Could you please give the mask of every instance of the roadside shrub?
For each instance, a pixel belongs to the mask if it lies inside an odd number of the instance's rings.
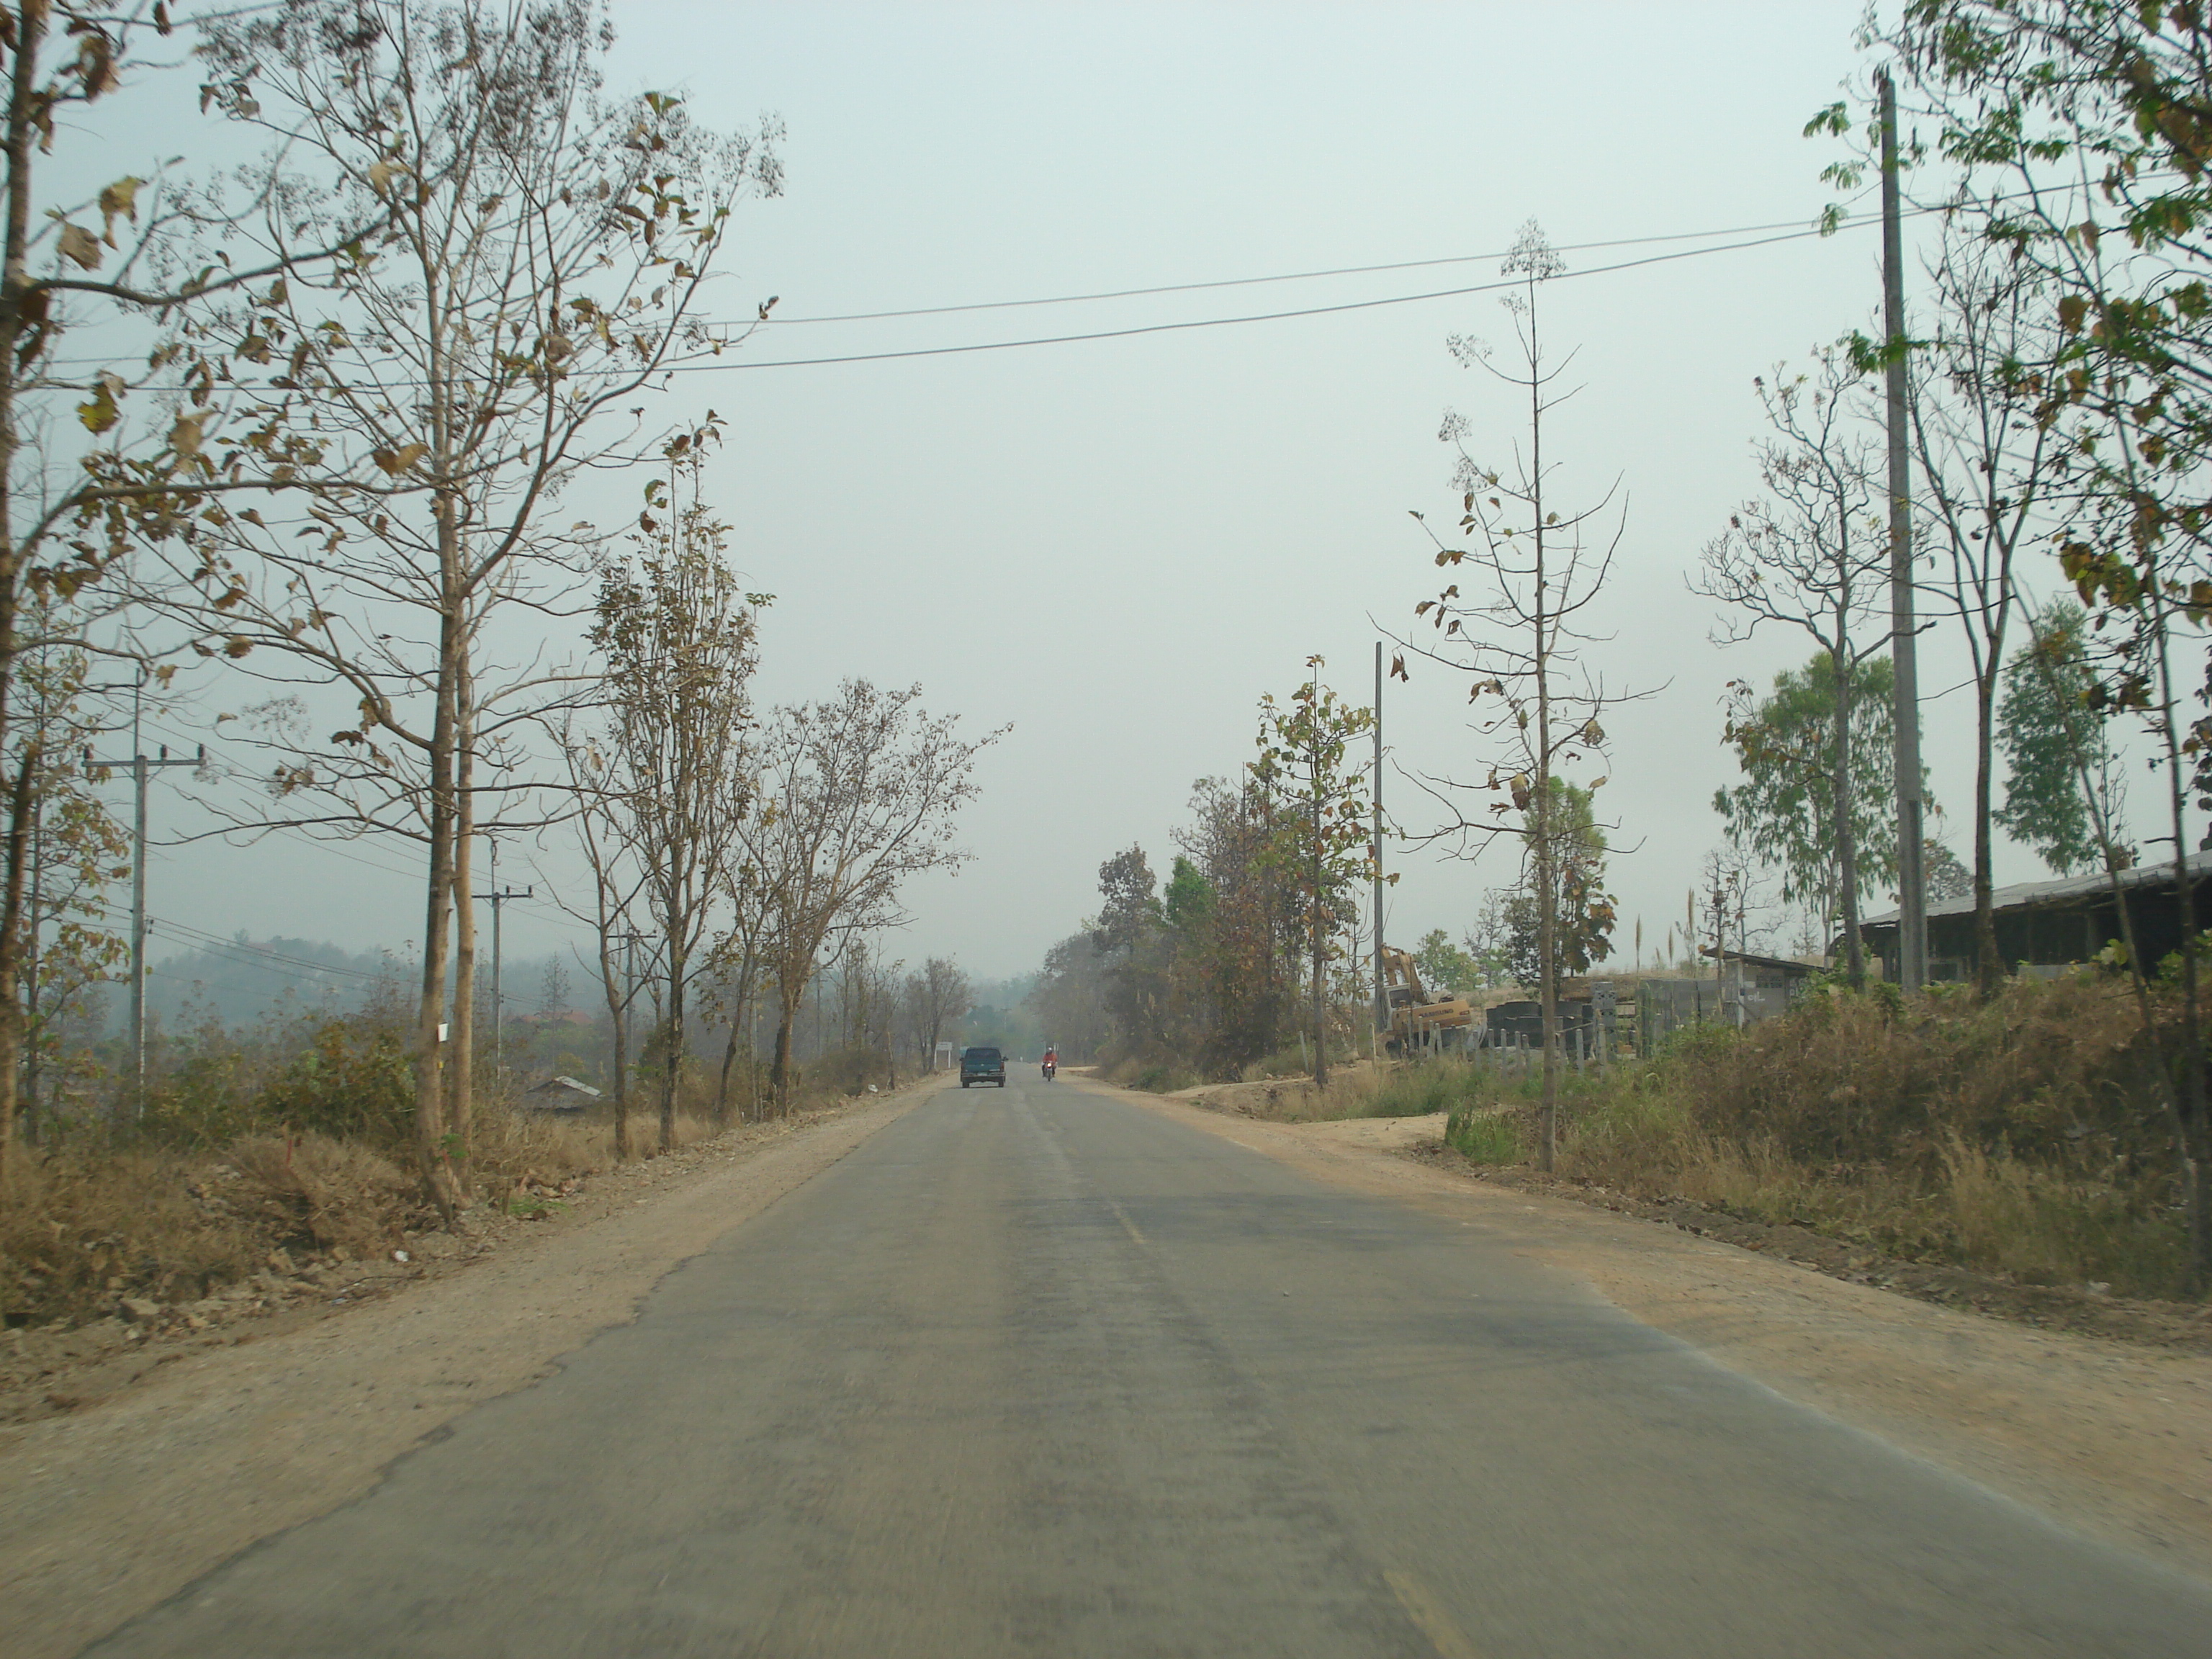
[[[362,1018],[337,1018],[317,1022],[307,1030],[307,1045],[285,1063],[253,1103],[253,1115],[260,1121],[326,1136],[360,1139],[386,1149],[405,1146],[413,1133],[416,1085],[411,1059],[404,1034],[386,1022]]]
[[[1462,1105],[1448,1117],[1443,1137],[1446,1145],[1474,1163],[1498,1164],[1518,1163],[1526,1156],[1518,1123],[1509,1115]]]
[[[148,1091],[139,1123],[140,1133],[155,1142],[185,1152],[205,1152],[224,1146],[238,1136],[264,1127],[258,1111],[258,1078],[251,1057],[236,1042],[218,1039],[196,1047]]]
[[[1370,1102],[1364,1115],[1379,1117],[1415,1116],[1457,1111],[1473,1098],[1478,1082],[1473,1068],[1455,1059],[1437,1058],[1395,1065],[1384,1073]]]

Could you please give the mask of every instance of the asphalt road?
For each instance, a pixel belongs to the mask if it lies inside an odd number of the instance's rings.
[[[89,1650],[103,1656],[1401,1656],[1452,1659],[1973,1656],[2203,1656],[2212,1651],[2212,1589],[2100,1545],[1728,1372],[1519,1253],[1513,1236],[1319,1184],[1262,1156],[1064,1079],[939,1094],[666,1279],[633,1324],[605,1333],[543,1383],[475,1409],[349,1507],[263,1543]]]

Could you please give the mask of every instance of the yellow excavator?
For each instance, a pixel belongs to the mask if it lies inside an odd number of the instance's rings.
[[[1432,999],[1420,981],[1413,954],[1385,945],[1381,946],[1389,1013],[1386,1047],[1394,1053],[1463,1046],[1478,1022],[1473,1005],[1459,996]]]

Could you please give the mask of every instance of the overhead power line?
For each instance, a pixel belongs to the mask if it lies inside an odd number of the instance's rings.
[[[671,365],[665,374],[708,373],[844,364],[969,354],[1114,339],[1336,314],[1497,292],[1521,286],[1525,278],[1503,278],[1463,287],[1263,313],[1171,321],[1073,333],[943,346],[845,354],[808,358],[719,361]],[[1662,264],[1778,245],[1823,235],[1820,228],[1801,228],[1787,233],[1711,246],[1674,251],[1564,273],[1550,280],[1560,282],[1621,272]],[[1849,220],[1841,229],[1858,228],[1876,222],[1872,218]]]
[[[1098,301],[1364,275],[1371,275],[1504,259],[1507,251],[1499,251],[1395,262],[1065,295],[815,316],[770,316],[763,319],[771,327],[860,322]],[[1801,218],[1761,224],[1570,244],[1557,248],[1561,254],[1807,228]]]
[[[832,365],[1000,351],[1316,317],[1496,292],[1518,285],[1516,280],[1502,279],[1467,286],[1262,313],[1176,320],[1110,329],[952,345],[849,353],[805,358],[714,359],[672,363],[653,372],[656,375]],[[1457,264],[1505,257],[1489,252],[1440,258],[1090,293],[775,320],[788,324],[836,323],[901,319],[1084,302]],[[1569,245],[1562,252],[1750,234],[1750,239],[1689,248],[1563,273],[1558,281],[1612,274],[1660,264],[1780,245],[1863,228],[1878,222],[1871,216],[1846,217],[1832,230],[1796,220],[1765,225]],[[378,379],[374,384],[389,391],[418,387],[424,383],[410,378]],[[716,322],[701,319],[703,326],[753,330],[756,320]],[[573,371],[579,375],[605,377],[634,371],[610,368]],[[1944,210],[1929,206],[1907,214],[1913,218]],[[66,362],[88,366],[108,359],[88,358]]]

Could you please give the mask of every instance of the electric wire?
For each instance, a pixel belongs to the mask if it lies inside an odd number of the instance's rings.
[[[769,316],[760,320],[771,327],[872,321],[1102,301],[1354,276],[1371,275],[1504,259],[1510,251],[1495,252],[1222,279],[1171,283],[1102,291],[816,316]],[[1802,218],[1759,224],[1563,245],[1553,250],[1560,254],[1806,228]]]
[[[1340,314],[1504,291],[1522,286],[1526,279],[1511,276],[1456,288],[1233,316],[1182,319],[1042,337],[797,358],[737,359],[672,363],[654,372],[654,376],[828,366],[977,354],[1150,336]],[[1826,235],[1823,228],[1812,227],[1752,240],[1662,253],[1563,273],[1547,280],[1559,283],[1622,272],[1667,263],[1777,246]],[[1876,221],[1866,217],[1848,222],[1841,229],[1858,229]],[[616,370],[592,370],[592,374],[614,374]],[[1910,217],[1940,210],[1925,208]]]
[[[652,376],[827,366],[1019,349],[1326,316],[1498,292],[1521,286],[1525,278],[1504,278],[1443,289],[1231,316],[1177,319],[1115,328],[1004,340],[830,355],[816,357],[694,361],[669,363],[652,371]],[[1561,282],[1622,272],[1653,265],[1833,236],[1879,223],[1877,215],[1849,216],[1832,227],[1793,221],[1735,230],[1703,231],[1571,245],[1563,252],[1772,232],[1706,246],[1682,249],[1560,273],[1550,281]],[[1065,304],[1293,281],[1342,274],[1377,272],[1480,261],[1500,255],[1476,254],[1375,266],[1158,286],[1151,288],[782,320],[787,324],[875,320]],[[577,377],[611,378],[635,374],[635,368],[609,368],[572,370]],[[419,389],[424,383],[407,377],[377,380],[386,390]],[[701,327],[750,330],[759,324],[701,319]],[[1903,216],[1912,220],[1946,210],[1938,205],[1908,209]],[[110,360],[87,358],[55,366],[88,365]]]

